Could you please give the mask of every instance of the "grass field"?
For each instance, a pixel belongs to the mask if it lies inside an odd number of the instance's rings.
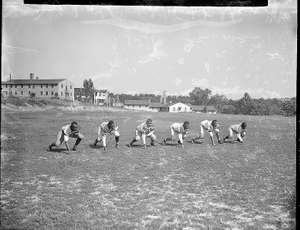
[[[109,110],[111,111],[68,111],[2,112],[1,129],[1,229],[211,229],[295,229],[296,144],[295,118],[227,115],[175,114]],[[197,144],[189,143],[191,137],[198,134],[200,120],[215,119],[219,120],[221,137],[225,137],[229,125],[244,121],[248,122],[247,133],[243,144],[232,142],[212,146],[208,134]],[[79,121],[85,140],[81,142],[77,151],[66,154],[64,145],[50,152],[46,151],[48,145],[55,140],[57,133],[62,126],[69,124],[73,120]],[[119,124],[120,138],[120,149],[113,149],[114,137],[108,137],[108,151],[103,152],[101,147],[94,148],[92,144],[96,137],[98,123],[114,119]],[[148,118],[152,118],[156,128],[157,146],[142,149],[139,141],[132,149],[125,146],[134,136],[135,127]],[[182,122],[186,120],[190,121],[191,129],[183,149],[177,147],[176,142],[163,146],[159,143],[170,135],[169,126],[174,122]],[[70,147],[76,140],[71,139]]]

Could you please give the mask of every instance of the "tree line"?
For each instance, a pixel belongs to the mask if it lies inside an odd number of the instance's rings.
[[[166,97],[167,103],[175,103],[179,102],[186,103],[194,105],[204,105],[205,107],[210,105],[215,107],[219,113],[228,114],[259,115],[264,116],[278,115],[283,116],[296,116],[296,97],[288,99],[284,99],[270,98],[266,99],[262,98],[256,99],[252,99],[246,91],[242,98],[237,100],[228,99],[226,96],[217,94],[212,94],[212,91],[208,89],[203,89],[199,87],[195,87],[189,94],[188,96],[181,96],[169,95]],[[119,94],[109,93],[109,98],[108,105],[112,105],[117,102],[123,103],[127,100],[151,100],[151,103],[160,103],[162,100],[162,95],[148,94],[137,94],[133,95],[129,94]],[[86,93],[86,97],[92,98],[94,89],[93,84],[90,78],[89,80],[84,80],[83,85]]]

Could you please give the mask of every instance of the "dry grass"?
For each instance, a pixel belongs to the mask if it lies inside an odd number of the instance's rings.
[[[187,142],[184,149],[178,148],[175,143],[165,146],[159,145],[142,150],[139,142],[132,149],[125,146],[132,139],[136,125],[151,116],[156,127],[156,132],[159,142],[169,135],[169,125],[173,122],[190,121],[192,129],[190,134],[197,134],[199,121],[213,118],[197,114],[176,114],[121,111],[86,112],[58,111],[16,112],[3,114],[1,133],[1,228],[50,229],[204,229],[293,229],[295,225],[295,121],[289,118],[214,115],[220,122],[221,136],[226,136],[228,125],[246,120],[249,127],[244,144],[233,143],[211,146],[208,135],[198,144],[193,145]],[[81,125],[86,140],[79,145],[79,150],[69,155],[64,153],[64,145],[50,153],[46,151],[47,145],[55,139],[58,128],[76,119]],[[113,138],[109,138],[109,151],[105,152],[99,147],[93,149],[92,144],[96,136],[96,125],[112,117],[118,124],[121,134],[120,149],[113,149]]]

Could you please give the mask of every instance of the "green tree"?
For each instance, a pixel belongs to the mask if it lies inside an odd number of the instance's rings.
[[[255,103],[251,98],[249,94],[246,92],[244,95],[244,97],[238,101],[238,108],[237,108],[239,113],[241,114],[248,115],[258,115],[257,107]]]
[[[293,99],[286,101],[283,102],[282,107],[283,112],[284,110],[284,115],[287,116],[292,116],[296,115],[296,98],[293,98]]]
[[[199,87],[195,87],[193,91],[189,93],[190,98],[191,100],[191,104],[196,105],[207,105],[211,96],[211,90],[207,89],[207,88],[204,90]]]
[[[93,101],[94,97],[94,87],[93,83],[91,79],[87,80],[85,79],[83,82],[83,87],[85,91],[85,95],[88,100],[89,98],[90,104]]]
[[[227,102],[229,100],[223,95],[215,94],[217,95],[212,95],[209,100],[207,104],[207,105],[211,105],[215,106],[215,107],[218,111],[219,112],[221,113],[223,109],[223,108]]]

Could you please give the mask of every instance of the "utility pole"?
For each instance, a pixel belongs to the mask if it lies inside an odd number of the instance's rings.
[[[9,90],[9,95],[8,95],[10,98],[11,94],[11,72],[10,74],[10,79],[9,83],[10,81]]]

